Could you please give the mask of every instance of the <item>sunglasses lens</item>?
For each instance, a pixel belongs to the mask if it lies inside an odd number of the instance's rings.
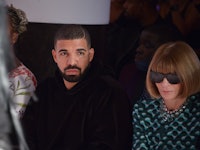
[[[166,75],[166,77],[169,83],[173,84],[177,84],[181,82],[180,81],[177,75],[175,74],[170,74]]]
[[[164,74],[152,71],[150,73],[150,77],[152,82],[158,83],[162,82],[164,78],[166,78],[170,84],[176,84],[180,83],[180,80],[176,74]]]
[[[157,72],[151,71],[150,73],[150,77],[152,82],[159,83],[163,81],[164,77],[162,74]]]

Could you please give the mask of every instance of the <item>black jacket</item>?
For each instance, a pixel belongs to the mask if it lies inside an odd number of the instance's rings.
[[[132,121],[131,110],[127,96],[116,81],[109,75],[105,74],[105,69],[101,68],[101,66],[92,64],[86,76],[76,85],[72,89],[68,90],[65,87],[61,76],[57,70],[55,78],[50,78],[46,80],[37,87],[36,94],[39,98],[39,102],[33,102],[28,106],[22,121],[26,138],[31,150],[131,150],[132,142]]]

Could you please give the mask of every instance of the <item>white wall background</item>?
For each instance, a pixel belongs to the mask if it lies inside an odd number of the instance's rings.
[[[68,23],[89,24],[108,24],[109,20],[110,8],[110,0],[5,0],[6,4],[10,5],[11,3],[15,7],[24,10],[26,14],[29,21],[29,22],[44,23],[62,23],[66,24]]]

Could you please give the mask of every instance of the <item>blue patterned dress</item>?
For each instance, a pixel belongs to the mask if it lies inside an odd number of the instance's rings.
[[[164,118],[161,112],[162,99],[153,100],[155,99],[142,100],[134,105],[133,114],[133,125],[134,129],[133,138],[133,150],[195,150],[200,141],[199,142],[200,136],[200,93],[198,93],[189,97],[185,106],[185,107],[176,117],[169,119]]]

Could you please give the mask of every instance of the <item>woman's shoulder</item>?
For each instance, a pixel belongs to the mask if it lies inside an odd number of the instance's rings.
[[[9,72],[9,77],[11,78],[15,78],[17,76],[23,76],[34,77],[35,79],[35,76],[31,70],[23,64],[21,63],[20,65]]]
[[[37,80],[35,76],[31,71],[31,70],[26,67],[26,66],[21,63],[20,65],[12,70],[8,73],[9,81],[12,83],[18,83],[18,82],[29,85],[30,84],[35,87],[37,86]]]
[[[198,107],[200,110],[200,92],[196,93],[188,97],[188,101],[191,106]]]

